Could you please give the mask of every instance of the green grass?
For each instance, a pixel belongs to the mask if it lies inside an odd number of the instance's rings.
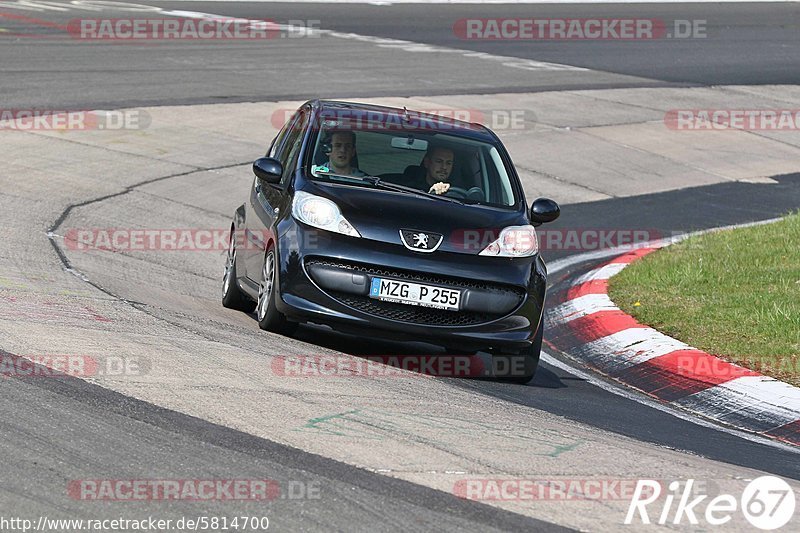
[[[637,261],[610,280],[609,294],[614,303],[641,322],[690,345],[727,360],[800,386],[800,212],[773,224],[712,233],[692,238],[653,253]]]

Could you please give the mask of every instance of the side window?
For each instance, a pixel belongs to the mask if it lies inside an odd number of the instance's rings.
[[[276,158],[282,161],[282,160],[279,156],[279,152],[284,145],[287,137],[293,130],[295,128],[298,121],[304,113],[298,110],[290,119],[279,132],[273,141],[268,154],[268,157]]]
[[[285,168],[289,160],[289,154],[295,147],[302,135],[305,123],[306,113],[301,111],[297,113],[293,119],[289,122],[284,130],[280,145],[276,142],[275,154],[273,157],[279,160]]]
[[[278,157],[284,167],[284,171],[281,182],[284,186],[293,174],[297,166],[297,159],[302,143],[302,138],[306,129],[308,114],[302,111],[298,116],[298,120],[294,122],[292,128],[287,136],[283,147]]]

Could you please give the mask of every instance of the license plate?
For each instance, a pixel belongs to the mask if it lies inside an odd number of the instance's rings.
[[[385,301],[458,311],[462,292],[459,290],[382,278],[372,278],[369,297]]]

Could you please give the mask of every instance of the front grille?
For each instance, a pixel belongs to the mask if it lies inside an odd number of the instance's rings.
[[[453,311],[382,301],[365,296],[335,291],[328,291],[329,295],[344,304],[359,311],[381,318],[409,323],[440,326],[467,326],[485,323],[502,318],[504,314],[483,313],[468,311]],[[452,278],[427,274],[414,273],[354,263],[348,263],[326,259],[313,258],[306,260],[306,265],[310,266],[315,264],[350,270],[371,276],[384,277],[455,288],[472,289],[502,293],[512,293],[522,301],[524,294],[523,290],[497,284],[457,278]]]

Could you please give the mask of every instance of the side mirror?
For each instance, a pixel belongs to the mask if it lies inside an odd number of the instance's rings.
[[[560,214],[560,208],[556,202],[547,198],[538,198],[532,204],[530,212],[530,216],[532,225],[536,226],[556,220]]]
[[[270,184],[276,184],[280,183],[283,173],[283,169],[281,163],[276,159],[264,157],[256,160],[253,164],[253,172],[258,179]]]

